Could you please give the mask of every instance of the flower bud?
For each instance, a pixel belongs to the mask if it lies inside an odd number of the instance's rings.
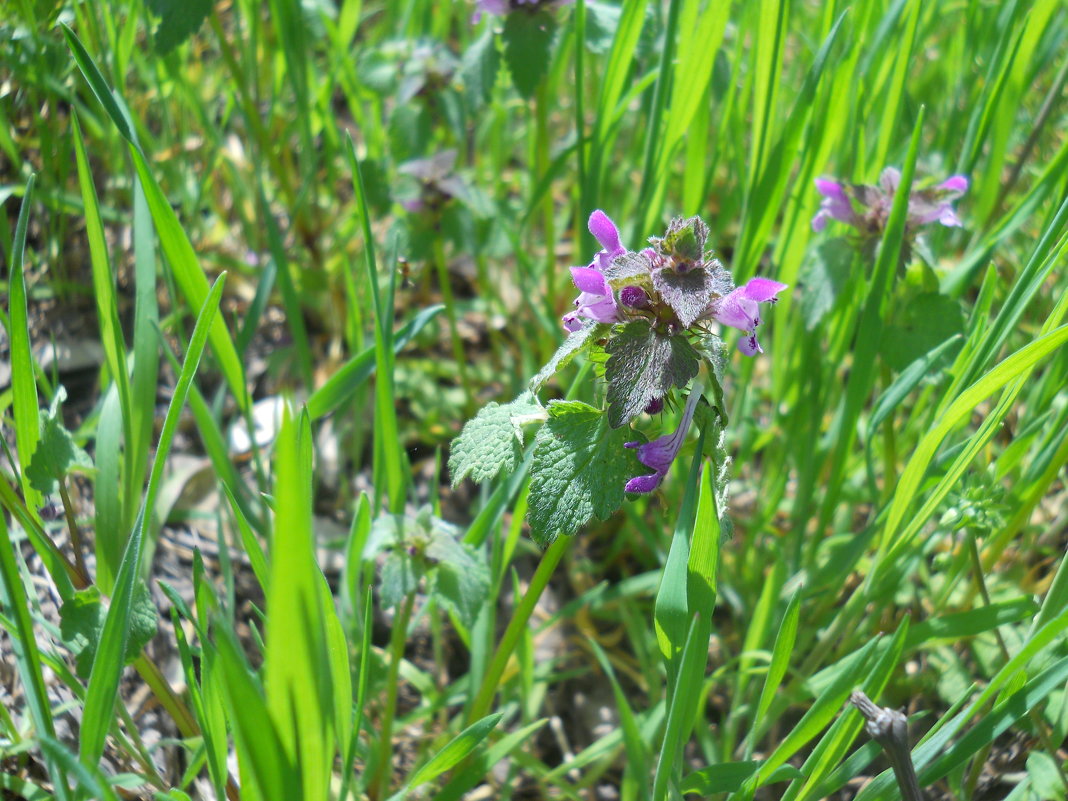
[[[650,299],[645,290],[638,286],[630,285],[623,288],[620,293],[620,302],[625,306],[639,309],[643,309],[649,307]]]

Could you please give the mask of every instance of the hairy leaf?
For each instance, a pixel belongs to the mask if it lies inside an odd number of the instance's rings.
[[[550,51],[556,29],[556,23],[553,17],[543,10],[534,13],[518,10],[508,14],[504,27],[503,36],[505,48],[505,58],[515,86],[521,96],[528,99],[532,97],[538,85],[547,73],[550,62]]]
[[[833,308],[839,295],[848,282],[853,262],[855,249],[848,240],[841,236],[821,242],[814,251],[801,277],[802,292],[800,304],[802,316],[807,330],[812,330],[827,313]]]
[[[100,592],[94,585],[78,592],[62,605],[60,612],[60,632],[64,643],[74,656],[77,674],[86,680],[90,675],[106,613]],[[130,663],[157,633],[157,613],[146,585],[140,580],[135,588],[130,619],[130,628],[124,652],[124,664]]]
[[[434,569],[434,590],[440,600],[444,602],[468,628],[472,627],[479,612],[486,600],[490,585],[490,572],[485,560],[476,549],[459,541],[449,535],[437,534],[427,548],[427,557],[438,561]]]
[[[552,375],[567,365],[574,357],[588,348],[599,338],[605,334],[611,329],[611,325],[593,323],[569,334],[566,340],[562,343],[549,361],[534,377],[530,382],[529,387],[532,392],[537,392]]]
[[[474,41],[463,55],[460,74],[465,94],[472,106],[478,107],[488,102],[497,79],[500,63],[500,57],[492,30],[488,28],[482,35]]]
[[[64,426],[57,408],[49,412],[41,411],[41,438],[25,472],[33,488],[46,495],[55,491],[58,480],[64,477],[77,468],[88,470],[94,469],[92,461],[86,452],[75,443],[71,434]]]
[[[904,317],[885,329],[881,343],[881,351],[888,364],[895,370],[903,370],[912,362],[963,331],[964,323],[960,305],[957,301],[937,293],[923,293],[912,299],[906,306]],[[952,346],[939,360],[944,364],[954,357],[961,346]]]
[[[421,568],[410,555],[402,550],[398,549],[389,553],[384,561],[381,573],[380,591],[382,607],[387,608],[396,607],[404,598],[408,594],[416,590],[423,573]]]
[[[610,339],[605,347],[609,357],[606,366],[606,378],[608,382],[608,420],[612,428],[619,428],[644,411],[652,400],[664,397],[672,387],[683,388],[698,373],[700,357],[684,336],[669,337],[656,332],[644,321],[636,321],[625,326],[620,333]]]
[[[538,433],[532,465],[528,519],[533,539],[544,547],[561,534],[570,535],[595,515],[604,520],[623,503],[625,482],[643,470],[632,450],[624,447],[624,442],[641,436],[629,430],[611,430],[604,413],[584,403],[575,401],[559,401],[549,404],[549,419]]]
[[[655,271],[652,278],[653,285],[663,301],[671,307],[683,328],[688,328],[707,308],[714,297],[716,284],[713,275],[703,267],[695,267],[679,272],[669,267]]]
[[[466,423],[460,435],[452,443],[449,461],[449,467],[454,488],[469,474],[476,483],[489,480],[497,476],[503,468],[506,473],[512,473],[522,456],[523,442],[522,425],[544,418],[544,411],[530,393],[525,393],[510,403],[502,405],[492,402],[479,411],[476,417]]]
[[[644,288],[651,286],[651,277],[652,263],[645,254],[638,252],[629,252],[615,258],[604,272],[606,279],[613,289],[618,290],[628,285],[638,285]]]

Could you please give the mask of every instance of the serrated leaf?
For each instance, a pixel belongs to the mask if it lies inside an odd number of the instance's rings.
[[[651,273],[652,265],[648,257],[640,252],[628,252],[615,258],[604,272],[605,278],[614,290],[618,290],[628,285],[636,285],[645,288],[652,286]]]
[[[66,394],[61,388],[49,410],[40,410],[41,435],[40,439],[25,473],[32,487],[43,494],[55,492],[58,480],[65,477],[76,468],[90,470],[94,467],[92,461],[86,452],[76,444],[70,432],[64,427],[59,407]]]
[[[566,340],[562,343],[549,361],[530,381],[529,388],[531,392],[537,392],[552,375],[564,367],[576,356],[611,329],[610,324],[586,324],[583,328],[569,334]]]
[[[384,608],[396,607],[404,598],[408,594],[415,591],[423,574],[422,569],[408,553],[400,548],[390,552],[386,557],[381,571],[380,594],[381,603]]]
[[[486,599],[490,585],[490,574],[488,566],[475,548],[460,542],[448,535],[436,535],[427,548],[427,556],[438,561],[434,571],[434,590],[440,600],[444,602],[468,628],[473,626],[476,618]]]
[[[492,479],[504,469],[508,473],[512,473],[522,457],[523,443],[522,425],[541,418],[545,412],[528,391],[508,404],[489,403],[471,420],[463,428],[460,435],[452,443],[448,462],[454,488],[469,474],[476,483]]]
[[[548,405],[549,418],[537,435],[531,473],[528,520],[532,538],[544,548],[559,535],[571,535],[594,516],[604,520],[622,505],[626,481],[643,470],[632,450],[624,447],[625,442],[641,436],[630,430],[613,430],[607,424],[607,416],[599,410],[579,401],[557,401]]]
[[[849,279],[855,254],[855,247],[845,238],[839,237],[821,242],[810,258],[801,279],[802,292],[800,306],[806,330],[812,330],[832,308]]]
[[[212,9],[211,0],[148,0],[149,8],[161,19],[155,34],[155,45],[158,53],[165,54],[186,40],[197,31]]]
[[[545,11],[529,13],[520,9],[508,14],[503,31],[505,58],[516,89],[523,98],[530,99],[541,81],[548,72],[550,61],[550,52],[556,29],[556,23],[553,17]]]
[[[480,106],[488,102],[497,79],[500,63],[500,56],[492,30],[488,28],[483,34],[473,42],[463,55],[460,71],[460,75],[465,95],[473,106]]]
[[[960,305],[957,301],[937,293],[923,293],[912,299],[906,306],[904,318],[887,327],[884,331],[880,349],[885,360],[893,370],[902,370],[914,361],[963,331],[964,323]],[[950,347],[939,360],[943,365],[953,358],[961,346]],[[932,370],[939,369],[933,364]]]
[[[619,428],[644,411],[652,400],[664,397],[672,387],[683,388],[699,371],[699,356],[684,336],[668,337],[653,330],[646,322],[637,321],[627,325],[606,343],[605,350],[609,355],[605,373],[608,384],[608,421],[612,428]]]
[[[62,605],[60,612],[60,633],[64,643],[74,656],[77,675],[85,680],[89,677],[104,623],[106,612],[100,592],[94,585],[78,592]],[[124,652],[124,664],[129,664],[155,635],[157,630],[157,612],[144,581],[139,581],[135,588],[130,619],[130,628]]]
[[[707,225],[697,215],[686,219],[676,218],[672,220],[664,237],[660,242],[660,249],[663,254],[685,262],[694,262],[702,259],[709,231]]]
[[[653,286],[664,302],[672,308],[683,328],[688,328],[708,307],[715,293],[716,284],[712,274],[703,267],[694,267],[685,271],[678,272],[670,268],[665,268],[655,271],[652,276]]]

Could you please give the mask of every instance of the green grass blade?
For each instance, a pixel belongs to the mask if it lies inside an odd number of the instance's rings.
[[[627,767],[637,779],[639,800],[646,801],[649,797],[649,789],[646,778],[649,770],[649,750],[641,735],[637,719],[617,678],[610,661],[602,648],[594,639],[590,642],[602,670],[611,683],[621,727],[627,759]]]
[[[108,370],[118,389],[119,409],[123,442],[127,443],[125,454],[126,460],[122,473],[124,497],[130,499],[140,495],[140,485],[131,483],[140,480],[131,460],[138,455],[133,445],[133,405],[124,337],[119,320],[115,281],[109,258],[97,195],[86,153],[77,114],[72,119],[78,176],[85,214],[86,229],[89,242],[93,289],[96,302],[98,323]],[[115,528],[104,529],[107,539],[115,538],[117,542],[106,542],[102,548],[98,544],[98,551],[110,557],[120,554],[125,541],[126,529],[123,524]],[[118,561],[113,559],[106,562],[109,580],[104,584],[110,588],[110,581],[118,567]]]
[[[36,641],[29,603],[16,560],[15,549],[4,515],[0,513],[0,574],[3,584],[5,606],[14,619],[16,631],[11,632],[10,644],[21,681],[26,704],[39,738],[55,736],[52,713],[42,672],[41,658]],[[60,762],[46,752],[46,763],[56,796],[61,799],[70,798],[65,773]]]
[[[305,798],[325,798],[335,749],[332,694],[330,662],[324,617],[334,611],[323,607],[319,584],[322,575],[315,561],[314,538],[312,527],[312,462],[310,421],[305,413],[298,418],[285,420],[276,442],[274,497],[275,521],[271,543],[271,577],[267,595],[266,650],[263,668],[268,709],[288,758],[298,766]]]
[[[190,307],[201,309],[209,293],[209,284],[190,241],[169,202],[152,174],[134,135],[126,115],[90,56],[72,30],[64,25],[62,29],[78,68],[122,135],[127,139],[130,153],[150,211],[162,249],[179,288]],[[232,393],[242,411],[247,412],[251,401],[245,385],[243,365],[224,321],[219,317],[212,326],[210,336],[212,348]]]
[[[503,713],[498,712],[490,715],[467,727],[451,741],[429,761],[415,772],[408,781],[409,790],[433,780],[459,763],[476,749],[501,720]]]
[[[353,186],[359,207],[364,238],[364,250],[368,287],[372,296],[375,315],[375,365],[377,373],[375,387],[375,454],[380,456],[382,475],[379,470],[377,459],[374,474],[377,509],[383,488],[388,493],[390,510],[397,514],[404,506],[406,475],[404,465],[406,458],[399,440],[395,405],[393,400],[394,392],[392,337],[392,300],[387,308],[380,296],[376,258],[368,204],[362,174],[351,137],[347,141],[347,151]]]
[[[799,588],[791,598],[779,627],[773,647],[771,660],[753,717],[750,731],[746,743],[746,758],[751,757],[759,734],[767,728],[768,723],[765,719],[768,711],[786,673],[794,647],[799,622],[801,589]]]
[[[39,439],[39,403],[29,336],[27,299],[24,269],[25,246],[35,179],[32,174],[27,183],[19,213],[10,258],[8,292],[9,297],[8,320],[8,334],[10,341],[13,406],[15,422],[16,446],[21,467],[20,473],[22,490],[27,506],[36,519],[36,510],[41,504],[41,494],[31,486],[24,469],[29,465]]]
[[[159,323],[155,242],[151,217],[143,187],[138,183],[133,188],[133,228],[135,299],[133,334],[134,359],[131,390],[132,398],[131,420],[132,442],[128,443],[126,464],[133,475],[127,482],[129,486],[141,489],[149,466],[149,459],[154,433],[159,356],[157,332]],[[139,497],[124,498],[125,506],[125,530],[129,530],[135,516]]]
[[[276,798],[302,798],[299,770],[281,741],[267,706],[262,689],[254,674],[248,668],[236,637],[226,624],[216,626],[220,679],[224,684],[242,780],[242,798],[249,797],[255,801],[269,801]]]
[[[678,755],[685,744],[684,739],[692,727],[693,717],[700,692],[707,655],[707,628],[701,624],[701,616],[696,613],[691,621],[682,651],[679,667],[679,677],[669,702],[668,713],[662,747],[657,762],[653,784],[652,801],[662,801],[668,797],[669,781],[676,770]]]
[[[136,581],[140,574],[146,518],[154,507],[165,464],[188,392],[201,358],[211,325],[215,319],[225,281],[223,273],[212,288],[198,316],[181,370],[163,425],[142,508],[127,544],[115,583],[116,588],[103,625],[87,688],[79,750],[79,756],[84,765],[96,767],[103,752],[105,737],[114,719],[113,710],[117,697]]]

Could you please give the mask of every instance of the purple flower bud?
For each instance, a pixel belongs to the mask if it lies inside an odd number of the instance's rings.
[[[654,415],[660,413],[663,409],[664,405],[664,401],[662,397],[660,398],[655,398],[651,401],[649,403],[644,410],[647,415]]]
[[[632,285],[628,285],[621,290],[620,295],[620,302],[625,306],[633,308],[643,309],[649,307],[650,299],[645,290],[640,287]]]

